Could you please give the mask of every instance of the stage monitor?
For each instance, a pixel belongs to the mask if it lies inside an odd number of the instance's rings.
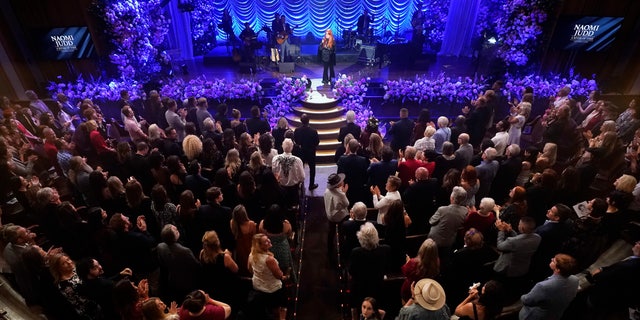
[[[617,34],[622,26],[623,17],[607,17],[585,16],[561,16],[557,23],[552,41],[553,47],[562,50],[597,52],[603,51],[611,47],[616,38]]]
[[[36,30],[37,36],[32,39],[35,40],[34,47],[37,51],[41,59],[48,60],[59,60],[82,59],[91,58],[95,56],[95,48],[89,30],[85,25],[80,27],[62,27],[43,30]]]

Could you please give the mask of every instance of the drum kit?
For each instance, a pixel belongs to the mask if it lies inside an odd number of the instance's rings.
[[[355,31],[349,29],[343,30],[342,35],[343,41],[344,39],[345,44],[343,48],[348,49],[352,49],[358,51],[364,45],[375,45],[376,41],[380,39],[380,37],[374,35],[374,28],[369,28],[365,34],[359,34]]]

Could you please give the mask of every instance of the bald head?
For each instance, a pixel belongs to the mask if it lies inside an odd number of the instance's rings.
[[[423,167],[420,167],[416,170],[415,175],[416,179],[419,180],[427,180],[429,177],[429,170]]]

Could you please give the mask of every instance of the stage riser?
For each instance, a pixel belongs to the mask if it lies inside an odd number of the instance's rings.
[[[317,122],[313,120],[310,120],[310,126],[318,130],[323,129],[328,129],[339,128],[345,125],[346,124],[346,120],[347,119],[343,118],[342,119],[334,121],[328,122]],[[294,116],[291,118],[287,118],[291,127],[298,127],[302,126],[299,116]]]
[[[307,115],[313,119],[320,119],[324,120],[329,119],[341,117],[345,112],[344,108],[339,108],[331,107],[331,111],[313,110],[307,108],[302,107],[298,108],[293,108],[293,114],[299,117],[306,113]]]

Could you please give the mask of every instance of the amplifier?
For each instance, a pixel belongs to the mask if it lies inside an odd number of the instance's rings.
[[[358,63],[363,63],[369,65],[373,65],[375,62],[376,46],[374,45],[362,45],[361,48],[358,58]]]
[[[293,73],[295,68],[295,63],[293,62],[280,62],[278,66],[280,74],[281,73]]]

